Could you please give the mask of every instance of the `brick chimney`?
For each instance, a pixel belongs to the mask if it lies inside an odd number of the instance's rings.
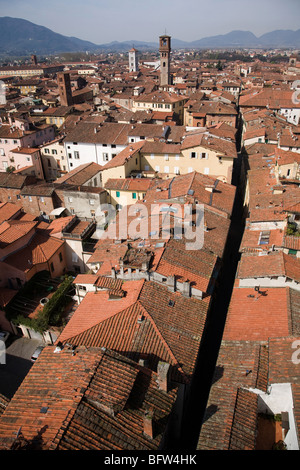
[[[169,374],[170,368],[170,364],[162,361],[158,361],[157,372],[157,380],[156,380],[159,390],[163,391],[168,392]]]
[[[151,410],[146,410],[144,414],[143,423],[143,432],[145,436],[151,439],[153,439],[153,411]]]

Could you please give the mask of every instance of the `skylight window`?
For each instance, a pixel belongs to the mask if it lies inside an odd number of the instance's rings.
[[[269,242],[270,235],[270,231],[262,231],[260,234],[259,241],[259,245],[267,245]]]

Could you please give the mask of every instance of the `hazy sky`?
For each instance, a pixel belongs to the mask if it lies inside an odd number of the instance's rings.
[[[250,31],[258,36],[277,29],[289,29],[296,30],[300,28],[300,0],[294,0],[47,0],[0,0],[0,16],[7,16],[21,18],[49,28],[54,31],[69,36],[73,36],[99,44],[115,41],[136,40],[154,42],[158,42],[158,36],[166,32],[174,38],[191,41],[219,34],[224,34],[236,29]]]

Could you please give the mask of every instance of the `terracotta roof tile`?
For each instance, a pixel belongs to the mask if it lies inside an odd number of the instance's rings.
[[[62,436],[56,440],[58,450],[144,450],[157,449],[161,441],[177,392],[176,388],[167,392],[159,390],[156,382],[158,374],[142,368],[132,361],[110,351],[104,351],[102,355],[100,362],[81,402]],[[147,437],[144,433],[144,417],[149,409],[152,417],[154,431],[153,438]]]
[[[271,337],[286,336],[290,334],[290,314],[288,300],[289,292],[289,288],[264,288],[260,290],[264,293],[258,293],[252,288],[240,288],[234,287],[232,296],[228,312],[223,338],[225,340],[233,340],[264,341]],[[244,328],[246,323],[247,329]]]
[[[46,228],[50,233],[52,235],[61,233],[76,217],[75,215],[71,215],[71,216],[64,217],[60,217],[51,221],[51,222]]]
[[[246,341],[227,341],[223,340],[220,348],[214,375],[197,445],[197,450],[221,450],[253,448],[254,432],[256,428],[256,416],[255,401],[257,397],[249,392],[243,393],[243,389],[255,388],[257,383],[259,359],[261,352],[261,344],[256,342]],[[249,415],[245,416],[245,409],[249,406]]]
[[[143,146],[145,142],[146,141],[138,141],[140,142],[133,143],[129,145],[115,156],[115,157],[105,164],[102,168],[104,170],[124,165],[126,163],[138,153]]]
[[[298,361],[293,360],[293,353],[297,353],[297,349],[300,350],[298,345],[296,349],[293,345],[295,341],[299,342],[299,336],[292,336],[286,335],[286,336],[274,338],[270,338],[269,343],[269,384],[282,383],[292,383],[300,386],[300,379],[298,371],[299,367]],[[298,411],[300,404],[298,401]]]
[[[22,270],[25,272],[30,270],[34,266],[43,263],[47,262],[58,250],[64,246],[65,242],[56,238],[47,236],[41,233],[37,232],[28,245],[23,248],[17,252],[12,254],[5,258],[4,262],[9,265],[11,265],[18,269]]]
[[[87,293],[75,313],[59,337],[59,341],[74,344],[90,346],[101,345],[120,352],[131,358],[138,360],[139,357],[147,357],[152,369],[156,367],[158,359],[168,362],[172,364],[172,374],[176,376],[177,380],[186,381],[193,371],[204,327],[208,305],[206,302],[190,298],[186,298],[177,293],[170,293],[167,288],[154,282],[134,281],[123,282],[123,289],[126,293],[125,297],[115,300],[110,300],[109,293],[103,291],[96,293]],[[170,300],[174,302],[173,306],[168,305]],[[188,310],[189,315],[185,316]]]
[[[0,449],[8,449],[16,440],[17,432],[21,429],[24,438],[30,440],[37,439],[36,445],[43,449],[49,449],[54,438],[66,419],[70,419],[82,397],[82,387],[87,387],[99,357],[99,351],[81,351],[76,355],[72,355],[72,351],[65,351],[61,354],[54,354],[55,346],[48,346],[42,352],[32,371],[27,375],[2,415],[0,419]],[[41,431],[40,442],[36,437]]]
[[[216,267],[217,263],[217,256],[204,250],[201,250],[201,255],[196,258],[193,251],[187,251],[185,248],[185,244],[180,240],[171,239],[167,243],[163,254],[155,271],[165,276],[175,275],[177,281],[183,283],[181,282],[189,281],[192,287],[199,289],[204,293],[208,291],[208,287],[211,281],[212,274]]]
[[[123,290],[127,293],[125,297],[115,302],[110,300],[108,291],[88,292],[83,301],[77,308],[76,312],[66,326],[61,335],[59,340],[62,342],[71,337],[77,336],[82,332],[89,329],[98,324],[112,317],[126,309],[136,302],[140,294],[144,281],[128,281],[123,284]],[[85,317],[88,310],[89,316]]]
[[[130,191],[142,191],[146,192],[151,184],[151,180],[147,178],[138,178],[112,179],[112,178],[107,180],[105,184],[105,189],[113,190]]]
[[[232,158],[237,158],[237,153],[235,143],[231,141],[225,139],[217,138],[211,135],[205,135],[200,133],[200,134],[189,135],[187,134],[181,146],[182,151],[183,150],[196,147],[201,147],[206,149],[211,150],[219,154],[219,153]]]
[[[251,96],[240,96],[240,106],[244,108],[245,107],[257,108],[260,107],[274,109],[289,108],[293,105],[294,109],[300,106],[292,102],[292,97],[293,91],[289,90],[287,91],[271,89],[265,89],[258,93],[255,93]]]
[[[48,346],[43,351],[11,401],[7,405],[0,418],[0,448],[16,450],[110,450],[153,450],[158,449],[177,395],[177,388],[173,386],[171,390],[165,391],[159,389],[157,385],[157,373],[144,368],[127,358],[104,348],[66,347],[58,349],[53,346]],[[151,411],[154,429],[153,439],[144,435],[144,417],[146,411]]]
[[[101,171],[103,167],[102,167],[96,163],[92,162],[90,163],[82,164],[73,170],[69,172],[65,175],[57,179],[54,183],[58,185],[59,184],[65,183],[77,185],[82,185],[90,179]]]
[[[252,229],[246,227],[242,239],[240,247],[240,251],[244,252],[249,251],[257,252],[261,251],[265,251],[271,249],[273,245],[276,247],[282,247],[286,245],[285,241],[284,232],[282,229],[273,229],[269,230],[269,238],[268,243],[260,244],[261,238],[261,234],[263,230]]]
[[[239,388],[237,394],[234,414],[230,437],[229,450],[255,450],[256,444],[257,425],[258,411],[257,407],[258,403],[258,395],[245,389]]]
[[[16,174],[14,173],[0,172],[0,187],[8,188],[21,189],[25,184],[27,180],[28,182],[28,176]]]
[[[220,213],[225,212],[229,217],[232,211],[236,188],[230,184],[226,184],[219,180],[209,176],[197,172],[193,172],[184,175],[180,175],[170,179],[164,180],[154,180],[147,192],[145,198],[146,202],[157,202],[170,199],[176,199],[180,200],[184,199],[184,202],[189,203],[196,201],[209,207],[217,209]]]
[[[15,242],[29,233],[37,226],[37,222],[27,221],[10,220],[3,222],[0,226],[0,247],[3,248],[8,245]]]
[[[0,418],[1,416],[5,410],[7,406],[8,405],[10,400],[4,396],[5,395],[0,394]]]
[[[3,222],[16,217],[17,214],[21,212],[22,206],[20,205],[7,202],[2,202],[4,203],[0,203],[0,224]]]
[[[241,279],[250,278],[281,276],[285,276],[298,282],[300,282],[300,260],[289,255],[287,255],[282,252],[276,252],[274,251],[264,256],[260,256],[251,254],[243,254],[238,268],[237,277]]]

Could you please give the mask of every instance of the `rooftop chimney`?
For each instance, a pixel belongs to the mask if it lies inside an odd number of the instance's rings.
[[[145,436],[151,439],[153,439],[153,411],[151,410],[146,410],[144,415],[143,422],[144,428],[143,432]]]
[[[183,294],[185,297],[189,297],[191,296],[191,292],[190,283],[188,280],[183,282]]]
[[[169,276],[168,276],[167,280],[167,284],[169,288],[169,289],[171,292],[175,292],[176,290],[176,277],[173,275]]]
[[[158,361],[157,372],[157,382],[159,390],[163,391],[168,392],[169,373],[170,369],[170,364],[162,361]]]

